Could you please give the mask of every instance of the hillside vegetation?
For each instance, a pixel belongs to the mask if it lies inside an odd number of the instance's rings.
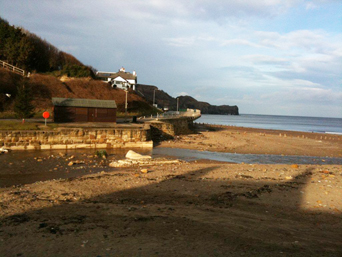
[[[13,117],[14,104],[18,92],[18,88],[23,86],[28,87],[33,95],[33,99],[34,111],[38,114],[43,111],[52,109],[51,97],[98,99],[103,100],[115,100],[118,107],[119,112],[125,112],[125,101],[126,93],[120,89],[113,89],[107,84],[101,81],[95,80],[94,69],[83,64],[73,56],[69,54],[59,50],[48,42],[20,27],[11,26],[8,22],[0,17],[0,59],[25,70],[31,73],[30,77],[24,78],[0,67],[0,117]],[[128,111],[132,114],[149,114],[156,111],[148,102],[131,90],[128,95]]]
[[[94,68],[83,64],[73,56],[58,49],[46,41],[22,28],[13,26],[0,17],[0,59],[11,64],[30,72],[31,74],[29,78],[25,78],[0,68],[0,118],[3,117],[13,116],[13,110],[18,108],[18,102],[14,105],[16,99],[19,87],[28,87],[33,94],[33,103],[36,113],[45,110],[50,110],[52,107],[51,97],[78,98],[96,99],[109,100],[115,100],[117,104],[119,112],[125,112],[125,91],[118,89],[114,89],[101,81],[95,80]],[[128,97],[128,111],[137,115],[146,115],[157,111],[151,105],[153,101],[153,97],[155,94],[155,103],[161,108],[169,108],[169,110],[177,110],[177,99],[172,97],[165,92],[153,86],[143,85],[137,85],[137,92],[131,91]],[[239,115],[238,107],[225,105],[221,106],[215,106],[205,102],[201,102],[189,96],[180,96],[178,101],[179,109],[184,109],[189,108],[196,109],[200,109],[203,114],[230,114]]]
[[[114,89],[109,85],[100,81],[94,80],[90,78],[67,78],[64,82],[52,75],[34,74],[28,78],[24,78],[18,75],[12,73],[0,67],[0,112],[4,112],[9,113],[13,112],[14,99],[15,99],[17,92],[17,86],[22,85],[26,79],[25,84],[30,88],[34,98],[33,103],[36,112],[40,113],[46,110],[51,110],[52,106],[51,97],[78,98],[94,99],[109,100],[115,100],[118,107],[119,112],[125,112],[125,100],[126,94],[124,90],[118,89]],[[156,110],[144,99],[136,94],[133,90],[128,93],[128,112],[136,114],[149,114]],[[4,94],[9,94],[12,96],[8,97]]]
[[[75,77],[94,77],[94,73],[92,68],[83,64],[73,56],[57,49],[57,48],[46,41],[22,28],[18,27],[12,26],[6,21],[0,17],[0,59],[27,71],[31,72],[43,73],[50,72],[57,76],[64,75]]]

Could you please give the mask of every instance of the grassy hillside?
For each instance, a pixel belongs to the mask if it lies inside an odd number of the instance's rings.
[[[41,74],[34,74],[27,78],[23,78],[20,76],[12,73],[0,68],[0,116],[5,114],[13,113],[13,105],[16,94],[16,87],[24,82],[25,79],[27,80],[27,85],[30,87],[34,97],[33,103],[35,107],[35,111],[39,113],[46,110],[51,110],[52,106],[51,97],[78,98],[97,99],[108,100],[115,100],[117,104],[119,112],[125,112],[125,100],[126,92],[120,89],[113,89],[107,84],[101,81],[94,80],[90,78],[69,78],[64,81],[62,81],[54,76]],[[128,95],[128,112],[136,114],[149,114],[155,112],[154,108],[141,97],[137,95],[134,91],[130,91]],[[12,94],[10,98],[6,97],[5,93]]]
[[[35,108],[35,112],[40,114],[43,111],[52,109],[51,97],[78,98],[110,100],[115,100],[117,104],[119,112],[125,112],[125,101],[126,93],[120,89],[112,89],[109,85],[99,81],[93,80],[94,76],[94,69],[83,64],[73,56],[67,53],[63,52],[44,40],[24,29],[10,24],[5,20],[0,17],[0,59],[13,65],[31,72],[30,78],[23,78],[0,67],[0,117],[12,117],[15,99],[17,94],[17,87],[24,85],[30,89],[34,97],[33,103]],[[131,90],[128,95],[128,112],[132,114],[139,115],[151,114],[156,111],[148,102]],[[68,77],[64,80],[59,79],[59,78]]]
[[[22,28],[11,25],[5,20],[0,17],[0,60],[2,60],[13,65],[30,72],[47,73],[52,73],[58,76],[61,75],[65,75],[75,77],[94,77],[94,73],[92,68],[83,64],[73,56],[60,50],[45,40],[42,39],[36,35]]]

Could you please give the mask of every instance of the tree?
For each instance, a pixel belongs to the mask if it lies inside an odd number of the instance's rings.
[[[22,119],[27,118],[32,118],[34,114],[33,109],[34,111],[34,107],[32,104],[33,96],[30,88],[24,83],[22,86],[18,86],[17,88],[17,92],[14,105],[14,110],[16,114],[17,117]]]
[[[32,62],[34,47],[30,40],[26,36],[22,38],[19,43],[19,50],[17,60],[17,65],[26,70],[33,70],[31,69],[32,65]]]

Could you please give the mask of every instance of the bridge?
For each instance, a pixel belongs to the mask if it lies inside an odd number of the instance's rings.
[[[193,121],[201,117],[201,111],[197,109],[189,109],[189,108],[185,111],[170,111],[160,114],[158,114],[154,116],[144,116],[139,118],[139,120],[146,121],[151,121],[156,120],[156,121],[160,120],[160,121],[164,120],[175,119],[185,118]]]
[[[172,138],[177,135],[191,133],[194,126],[193,121],[201,117],[201,113],[200,110],[194,109],[187,109],[186,111],[176,112],[175,111],[171,112],[167,112],[156,116],[146,117],[140,117],[139,121],[143,122],[151,127],[151,136],[154,141],[157,141],[169,138]]]
[[[29,76],[30,73],[28,72],[24,72],[26,71],[15,66],[1,60],[0,61],[0,67],[2,67],[10,71],[20,75],[23,76]]]

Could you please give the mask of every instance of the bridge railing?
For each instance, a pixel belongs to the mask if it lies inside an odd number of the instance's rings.
[[[8,70],[20,75],[25,76],[25,70],[21,69],[6,62],[0,60],[0,67],[2,67]]]
[[[184,117],[192,118],[194,120],[200,117],[201,117],[201,111],[196,109],[188,109],[185,111],[170,111],[160,114],[148,116],[140,117],[140,119],[155,119],[159,120],[166,119],[174,119]]]

